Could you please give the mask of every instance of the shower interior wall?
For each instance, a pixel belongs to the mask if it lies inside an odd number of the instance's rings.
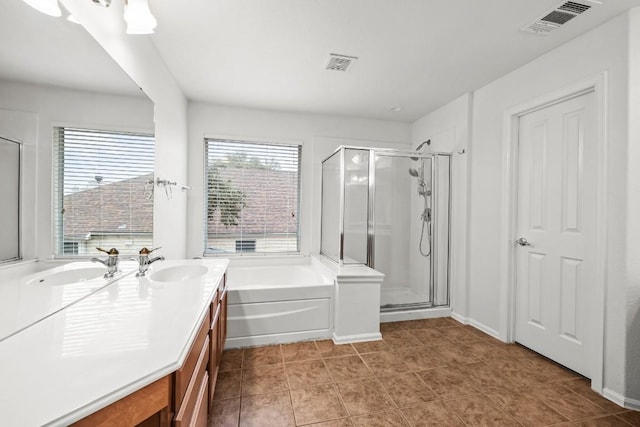
[[[428,302],[428,280],[430,272],[429,258],[421,257],[418,251],[419,237],[421,230],[421,216],[424,200],[417,194],[418,179],[411,176],[408,172],[409,168],[416,167],[416,162],[411,161],[408,157],[393,157],[379,154],[376,159],[375,204],[374,212],[375,224],[375,245],[374,268],[384,273],[385,278],[381,286],[381,305],[423,302]],[[428,174],[428,168],[424,169]]]

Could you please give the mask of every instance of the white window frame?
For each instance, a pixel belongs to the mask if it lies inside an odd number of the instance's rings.
[[[304,225],[302,216],[303,200],[302,192],[303,184],[303,153],[305,153],[305,145],[302,141],[294,140],[286,140],[270,138],[260,138],[241,136],[235,136],[212,134],[205,134],[202,141],[203,165],[202,174],[203,190],[203,219],[202,223],[203,257],[222,257],[229,258],[242,257],[246,258],[285,257],[298,257],[302,255],[302,232]],[[208,140],[222,140],[239,142],[243,142],[249,144],[260,144],[282,146],[292,146],[298,149],[297,205],[296,210],[297,223],[296,238],[296,244],[297,250],[289,252],[265,252],[261,251],[251,252],[240,252],[236,253],[230,252],[220,253],[207,251],[208,245],[208,175],[207,171],[208,165]],[[234,239],[255,239],[255,236],[235,236]]]
[[[51,220],[51,251],[53,259],[84,259],[95,256],[97,254],[89,252],[83,253],[77,255],[61,253],[60,250],[64,244],[71,241],[64,238],[64,235],[60,234],[59,225],[60,220],[58,211],[59,205],[59,197],[56,188],[60,186],[62,178],[60,172],[58,163],[58,150],[57,133],[59,128],[68,128],[116,134],[139,134],[154,138],[154,160],[156,153],[156,149],[154,129],[150,128],[126,127],[120,127],[102,124],[86,123],[60,122],[52,122],[51,127],[52,137],[50,166],[52,179],[51,184],[51,211],[52,215]],[[152,200],[155,196],[155,187],[150,185]],[[153,225],[152,223],[151,240],[153,240]],[[122,255],[130,255],[126,249]],[[155,166],[152,173],[155,180]],[[139,249],[137,244],[136,248],[135,252]],[[77,245],[80,248],[82,244]],[[117,249],[121,249],[120,245]]]

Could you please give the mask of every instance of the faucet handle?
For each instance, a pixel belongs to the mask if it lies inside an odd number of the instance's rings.
[[[163,247],[158,247],[151,249],[149,249],[145,247],[143,247],[139,252],[140,255],[146,255],[150,254],[156,250],[160,249]]]
[[[108,250],[103,249],[99,247],[96,247],[97,250],[105,253],[109,255],[110,256],[115,256],[119,255],[119,251],[115,248],[112,248]]]

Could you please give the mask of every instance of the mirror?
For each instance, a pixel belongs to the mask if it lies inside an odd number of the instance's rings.
[[[0,200],[4,201],[6,208],[0,210],[0,263],[14,261],[20,259],[20,199],[21,151],[21,143],[0,136],[0,184]]]
[[[65,248],[66,243],[56,244],[54,225],[58,213],[54,207],[56,198],[53,190],[60,178],[54,174],[53,166],[59,153],[54,147],[54,129],[67,128],[86,129],[135,134],[154,134],[153,104],[81,25],[69,21],[65,10],[60,18],[44,15],[20,0],[7,0],[0,15],[0,37],[3,41],[0,45],[0,137],[22,143],[22,194],[2,195],[2,202],[11,205],[12,218],[0,218],[13,223],[10,229],[19,230],[18,222],[22,222],[21,245],[23,259],[45,259]],[[77,248],[74,242],[82,239],[88,251],[97,246],[132,246],[141,243],[131,238],[133,226],[130,221],[116,219],[117,224],[107,224],[103,221],[84,228],[80,225],[66,228],[63,240],[67,242],[66,229],[73,229],[73,239],[69,247]],[[152,221],[152,200],[143,198],[144,183],[135,186],[140,192],[130,202],[141,207],[138,213],[149,210],[139,221]],[[84,206],[88,216],[102,216],[102,206],[113,205],[113,201],[100,200],[100,204],[87,201]],[[2,237],[0,241],[0,254],[15,253],[16,241]],[[102,172],[87,171],[93,177],[103,177],[102,187],[109,183],[110,177]],[[91,162],[84,160],[78,163],[78,167],[91,168]],[[9,168],[2,164],[1,173],[10,173]],[[120,181],[133,178],[125,175]],[[100,241],[93,239],[98,235],[102,236]],[[113,231],[124,230],[120,235]],[[151,158],[151,174],[154,168]],[[111,177],[112,183],[119,178]],[[68,192],[59,197],[68,197]],[[87,251],[84,255],[95,255]]]

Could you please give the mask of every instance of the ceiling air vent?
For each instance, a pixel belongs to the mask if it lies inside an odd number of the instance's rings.
[[[563,2],[545,13],[542,17],[535,20],[525,26],[521,30],[526,32],[545,35],[559,28],[574,18],[590,9],[592,6],[588,4],[571,1]],[[600,4],[600,1],[592,0],[584,0],[587,2],[595,4]]]
[[[331,53],[326,67],[327,70],[343,71],[347,71],[350,66],[352,62],[358,59],[358,57],[336,54]]]

